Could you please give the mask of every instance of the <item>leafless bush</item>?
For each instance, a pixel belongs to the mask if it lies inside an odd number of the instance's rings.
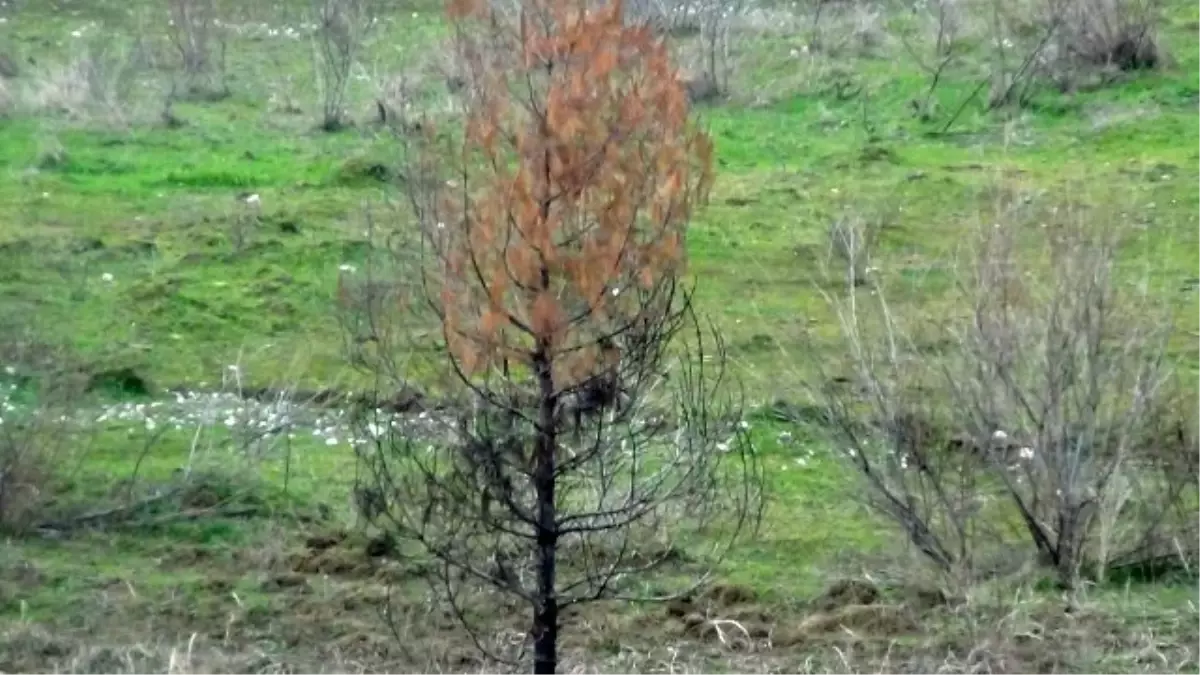
[[[678,36],[698,34],[706,20],[704,15],[715,9],[719,12],[719,3],[712,0],[635,0],[625,3],[623,8],[627,24],[647,25],[659,32]]]
[[[1058,27],[1053,42],[1057,57],[1057,76],[1066,76],[1065,69],[1092,68],[1114,69],[1124,71],[1154,68],[1164,61],[1157,30],[1162,20],[1160,0],[1046,0],[1045,21]]]
[[[1192,415],[1172,395],[1165,346],[1173,324],[1148,292],[1115,277],[1119,229],[1089,220],[1074,206],[1037,214],[1053,223],[1019,239],[1030,227],[1014,209],[1002,212],[998,224],[981,226],[970,257],[958,269],[962,318],[950,317],[921,340],[914,340],[898,321],[881,293],[860,302],[850,282],[844,301],[829,296],[838,316],[850,371],[849,386],[823,372],[810,388],[825,404],[844,455],[869,484],[872,503],[901,527],[913,543],[944,572],[978,571],[984,546],[999,544],[1010,523],[1018,522],[1032,554],[1054,569],[1061,583],[1073,587],[1082,574],[1100,575],[1107,564],[1177,535],[1182,497],[1195,489],[1194,449],[1184,437]],[[931,340],[939,354],[928,355]]]
[[[60,484],[82,454],[89,438],[86,427],[78,417],[84,401],[86,378],[63,365],[56,350],[35,340],[22,331],[5,329],[0,337],[0,530],[21,531],[34,525],[44,514],[43,509],[59,496]]]
[[[1125,71],[1155,68],[1167,61],[1156,32],[1162,20],[1159,0],[1033,0],[1015,3],[999,0],[917,0],[912,7],[919,23],[937,26],[933,37],[924,39],[902,35],[902,43],[931,79],[924,99],[911,101],[916,114],[928,120],[937,116],[934,94],[945,73],[957,60],[956,44],[979,35],[987,51],[985,73],[967,95],[948,109],[942,132],[948,131],[973,102],[982,99],[988,111],[1027,105],[1038,92],[1049,86],[1065,92],[1104,85]],[[923,54],[927,47],[933,50],[932,58]]]
[[[132,54],[117,47],[103,47],[97,44],[90,44],[65,63],[49,63],[29,70],[22,80],[13,82],[15,106],[35,114],[62,115],[77,121],[98,119],[119,124],[127,124],[136,113],[130,106],[139,68],[133,61]]]
[[[936,93],[944,75],[961,55],[962,47],[963,20],[957,0],[931,0],[914,5],[911,12],[916,25],[915,36],[910,39],[901,34],[900,40],[906,50],[929,79],[924,96],[911,102],[915,115],[927,121],[936,115]]]
[[[376,9],[374,0],[313,0],[313,12],[316,18],[317,29],[314,35],[315,74],[320,91],[321,105],[321,128],[327,131],[335,131],[344,127],[347,121],[345,107],[345,101],[352,70],[359,58],[368,34],[376,21]]]
[[[745,0],[634,0],[623,5],[626,23],[632,25],[647,25],[657,32],[681,38],[680,45],[686,56],[685,61],[692,65],[687,78],[688,93],[692,103],[712,100],[729,93],[732,64],[730,54],[732,44],[731,32],[737,19],[746,12]]]
[[[877,224],[868,222],[862,216],[847,210],[832,221],[828,229],[829,249],[828,260],[836,260],[836,266],[846,271],[848,283],[852,286],[862,285],[867,282],[871,269],[871,260],[878,242],[879,230]]]
[[[988,13],[989,83],[988,108],[993,109],[1009,105],[1025,105],[1040,86],[1049,84],[1063,91],[1102,85],[1122,72],[1154,68],[1166,61],[1157,32],[1162,20],[1160,3],[1156,0],[1041,0],[1032,7],[1015,7],[1008,3],[992,0]]]
[[[170,17],[168,34],[172,45],[179,54],[181,70],[186,81],[186,94],[208,98],[222,98],[229,94],[226,78],[226,58],[227,40],[217,13],[216,0],[169,0]]]
[[[882,45],[886,37],[883,27],[883,8],[874,2],[845,2],[838,0],[812,0],[804,9],[808,18],[807,50],[812,53],[820,52],[829,55],[838,55],[848,52],[857,54],[872,51]]]

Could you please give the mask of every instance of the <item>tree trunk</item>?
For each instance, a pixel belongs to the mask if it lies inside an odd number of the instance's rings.
[[[537,525],[538,567],[537,600],[533,623],[534,646],[534,673],[555,673],[557,663],[558,600],[556,590],[557,519],[555,497],[558,398],[553,381],[549,340],[539,340],[533,363],[539,386],[539,425],[535,450],[534,481],[538,508]]]

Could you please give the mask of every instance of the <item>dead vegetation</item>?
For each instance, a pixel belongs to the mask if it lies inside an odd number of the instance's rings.
[[[1112,587],[1194,570],[1196,532],[1177,528],[1195,512],[1183,498],[1194,491],[1196,426],[1164,374],[1154,330],[1109,311],[1112,242],[1085,241],[1068,221],[1047,251],[1061,282],[1047,290],[1024,280],[1009,230],[981,233],[981,256],[963,286],[977,321],[957,335],[962,360],[949,362],[949,391],[965,406],[947,415],[925,388],[947,372],[920,372],[925,348],[890,335],[893,317],[882,316],[884,341],[853,345],[868,397],[834,409],[856,464],[884,494],[884,509],[902,525],[909,540],[947,574],[944,589],[887,587],[860,579],[841,580],[814,598],[769,597],[750,588],[720,583],[670,602],[630,608],[607,604],[565,611],[561,670],[687,672],[731,667],[747,671],[860,672],[1033,672],[1104,666],[1136,672],[1175,672],[1197,668],[1195,610],[1148,608],[1126,617],[1100,595]],[[34,418],[0,417],[0,524],[9,532],[34,530],[62,545],[198,525],[270,533],[229,547],[171,539],[152,554],[129,553],[130,570],[180,572],[165,592],[131,572],[122,579],[94,579],[94,569],[43,569],[33,560],[0,569],[0,604],[13,618],[0,629],[0,670],[82,672],[495,671],[509,666],[480,655],[477,640],[496,653],[521,646],[529,629],[520,605],[477,588],[459,597],[459,611],[491,630],[479,636],[463,633],[460,616],[422,584],[443,571],[377,531],[350,531],[317,508],[299,512],[260,484],[229,483],[228,476],[195,472],[180,484],[148,483],[129,476],[105,506],[55,503],[62,460],[87,444],[57,421],[74,408],[79,382],[52,393]],[[996,34],[994,108],[1029,99],[1023,86],[1037,76],[1068,90],[1085,85],[1080,73],[1113,74],[1163,65],[1150,3],[1065,0],[1033,31],[1014,23]],[[129,119],[129,83],[140,56],[95,49],[64,65],[0,60],[0,110],[10,106],[82,120]],[[752,20],[718,3],[677,8],[626,6],[697,49],[698,74],[684,83],[689,102],[718,101],[730,92],[730,32]],[[881,12],[867,3],[818,2],[803,62],[882,52],[892,38]],[[437,54],[423,70],[428,81],[380,76],[376,103],[380,123],[420,134],[410,100],[423,84],[468,95],[462,68]],[[378,396],[227,384],[245,397],[416,413],[443,406],[390,381]],[[566,570],[597,578],[580,560],[691,572],[686,555],[657,541],[639,558],[608,537],[563,545]],[[357,60],[355,44],[335,31],[321,39],[322,124],[332,130],[348,123],[346,84]],[[942,113],[932,102],[944,72],[960,66],[960,28],[945,4],[931,8],[925,68],[931,83],[920,114],[931,119]],[[873,224],[849,213],[829,229],[830,257],[846,267],[850,296],[872,276]],[[198,429],[194,448],[223,462],[286,451],[286,441],[262,433],[258,419],[238,418],[228,441]],[[1073,590],[1066,598],[1037,589],[1041,579],[1000,575],[989,556],[1017,539]],[[214,41],[202,22],[182,25],[175,38],[185,72],[214,73]],[[69,617],[29,617],[17,598],[38,587],[51,594],[72,583],[83,606]],[[398,304],[392,282],[358,278],[343,285],[348,303],[375,317]],[[469,552],[488,552],[495,579],[531,571],[509,548],[490,541]],[[857,75],[821,65],[813,71],[848,100],[864,91]],[[229,238],[237,250],[247,245],[260,223],[258,210],[245,201]],[[491,441],[495,421],[483,414],[455,432],[466,442]],[[379,491],[349,494],[368,521],[387,517]],[[50,167],[70,160],[62,147],[48,143],[38,162]],[[356,347],[379,337],[380,323],[355,325]],[[1091,398],[1088,383],[1115,381],[1131,385]],[[1053,354],[1054,369],[1020,360],[1029,354]],[[512,500],[504,481],[488,476],[494,495]],[[580,387],[573,412],[583,410],[593,392]],[[255,462],[229,464],[256,475]],[[24,363],[23,359],[0,354],[0,363]],[[1115,361],[1100,346],[1119,345]],[[667,431],[646,420],[648,433]]]
[[[376,0],[312,0],[312,15],[317,25],[314,41],[314,71],[320,94],[320,129],[327,131],[336,131],[345,127],[350,121],[345,107],[352,71],[359,63],[368,35],[378,21]]]
[[[339,293],[351,317],[350,358],[383,387],[407,379],[406,364],[393,358],[412,351],[404,328],[394,323],[422,311],[431,313],[445,343],[438,379],[466,405],[443,422],[445,439],[431,442],[391,432],[372,411],[361,411],[362,506],[371,523],[437,562],[429,571],[430,583],[491,659],[532,662],[537,673],[556,670],[559,634],[571,625],[559,616],[587,604],[618,599],[652,601],[674,593],[639,589],[634,580],[669,569],[698,585],[744,533],[751,535],[761,513],[761,470],[746,434],[720,334],[693,312],[683,243],[691,217],[705,202],[712,173],[711,141],[688,120],[687,98],[665,42],[643,26],[629,26],[618,1],[588,10],[536,0],[521,3],[516,17],[479,2],[451,3],[448,11],[465,82],[464,136],[447,139],[427,117],[411,143],[405,188],[417,225],[413,243],[385,248],[402,256],[388,268],[395,278],[408,274],[401,310],[368,302],[355,305],[346,279]],[[529,625],[500,646],[488,642],[489,626],[466,609],[473,599],[495,594],[529,618]],[[703,532],[705,554],[679,566],[679,538]],[[424,254],[415,266],[405,267],[412,250]]]
[[[63,482],[84,457],[91,432],[76,416],[86,395],[87,376],[72,366],[61,349],[42,341],[22,327],[9,324],[0,327],[0,363],[4,364],[0,376],[0,531],[18,534],[28,532],[45,514],[46,508],[60,496]]]
[[[455,617],[412,576],[421,572],[408,561],[371,558],[363,549],[364,537],[322,526],[305,535],[266,530],[234,555],[206,544],[172,543],[169,565],[198,579],[170,593],[150,587],[133,575],[122,581],[96,580],[96,594],[83,603],[73,621],[11,622],[0,634],[0,669],[10,672],[321,672],[514,672],[514,668],[482,657]],[[1079,663],[1104,664],[1124,672],[1181,672],[1196,668],[1197,614],[1146,606],[1138,619],[1123,618],[1085,595],[1067,602],[1032,591],[1030,578],[1011,578],[977,588],[953,602],[912,603],[913,593],[902,586],[881,587],[861,579],[843,579],[812,598],[765,597],[748,588],[719,584],[673,604],[638,607],[601,605],[574,609],[564,616],[563,670],[597,672],[704,672],[721,663],[744,672],[970,672],[1058,672],[1078,669]],[[0,571],[0,595],[13,584],[35,587],[57,584],[65,570],[44,567],[35,560],[20,560]],[[497,647],[523,629],[502,602],[480,595],[468,610],[494,614],[495,633],[482,638]],[[263,548],[276,552],[265,557],[250,555]]]
[[[216,0],[170,0],[169,7],[168,38],[179,59],[179,71],[182,77],[181,89],[186,97],[203,100],[220,100],[230,95],[227,79],[227,60],[228,38],[219,15]]]
[[[1023,531],[1031,555],[1054,571],[1061,585],[1073,589],[1083,580],[1103,579],[1110,563],[1141,554],[1148,563],[1147,542],[1175,541],[1175,565],[1192,570],[1197,562],[1189,512],[1196,489],[1194,412],[1179,393],[1165,350],[1173,325],[1162,302],[1115,279],[1116,253],[1125,230],[1098,222],[1068,203],[1029,214],[1025,207],[1004,201],[982,226],[956,270],[960,306],[936,326],[911,333],[880,292],[867,301],[855,292],[854,256],[843,256],[849,271],[842,290],[827,296],[840,321],[851,387],[818,363],[810,390],[822,405],[844,460],[863,480],[871,505],[891,520],[914,548],[949,578],[968,583],[997,568],[989,558],[1018,542],[1013,533]],[[936,362],[922,350],[930,340],[940,345]],[[1025,218],[1037,219],[1040,227],[1025,227]]]

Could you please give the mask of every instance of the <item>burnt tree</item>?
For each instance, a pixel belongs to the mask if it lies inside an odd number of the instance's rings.
[[[524,0],[517,14],[497,15],[489,3],[457,0],[448,7],[464,74],[465,125],[448,131],[425,121],[411,148],[405,177],[418,240],[392,249],[422,252],[419,279],[404,297],[417,298],[440,327],[447,387],[471,403],[444,415],[443,432],[431,441],[381,433],[362,455],[389,506],[376,523],[413,542],[440,563],[439,586],[469,628],[468,595],[481,589],[499,590],[530,608],[534,671],[551,673],[556,667],[560,613],[569,606],[599,599],[644,598],[629,579],[680,559],[679,539],[689,541],[689,564],[699,584],[717,559],[756,523],[762,506],[760,470],[744,430],[720,335],[695,314],[686,273],[686,230],[694,209],[704,202],[713,178],[711,140],[689,120],[685,88],[663,42],[648,29],[624,25],[620,0],[603,6],[548,0]],[[359,358],[385,380],[401,381],[386,341],[373,340],[373,358]]]

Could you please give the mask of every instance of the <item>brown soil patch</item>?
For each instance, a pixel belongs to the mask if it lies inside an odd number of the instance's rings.
[[[362,552],[340,548],[332,548],[327,550],[318,552],[306,552],[292,556],[290,568],[296,572],[304,574],[319,574],[341,576],[369,576],[373,574],[376,568],[363,556]]]
[[[753,589],[744,586],[723,584],[716,584],[704,592],[701,597],[709,601],[716,607],[728,607],[757,601],[757,594]]]
[[[877,603],[881,594],[876,586],[863,580],[853,579],[844,579],[836,582],[810,602],[810,606],[815,610],[827,612],[843,607],[853,605],[871,605]]]
[[[917,621],[906,608],[894,605],[872,604],[868,605],[848,605],[835,610],[818,612],[807,617],[795,627],[779,631],[774,641],[776,645],[785,647],[804,643],[814,638],[840,632],[846,632],[867,637],[892,636],[916,631],[919,627]]]
[[[287,570],[303,574],[317,574],[360,577],[369,577],[375,574],[378,567],[369,557],[365,549],[364,542],[344,531],[338,530],[309,535],[305,540],[305,549],[288,557]]]
[[[305,575],[293,572],[284,572],[270,575],[262,584],[263,591],[278,591],[286,589],[299,588],[307,587],[308,583],[308,579]]]

